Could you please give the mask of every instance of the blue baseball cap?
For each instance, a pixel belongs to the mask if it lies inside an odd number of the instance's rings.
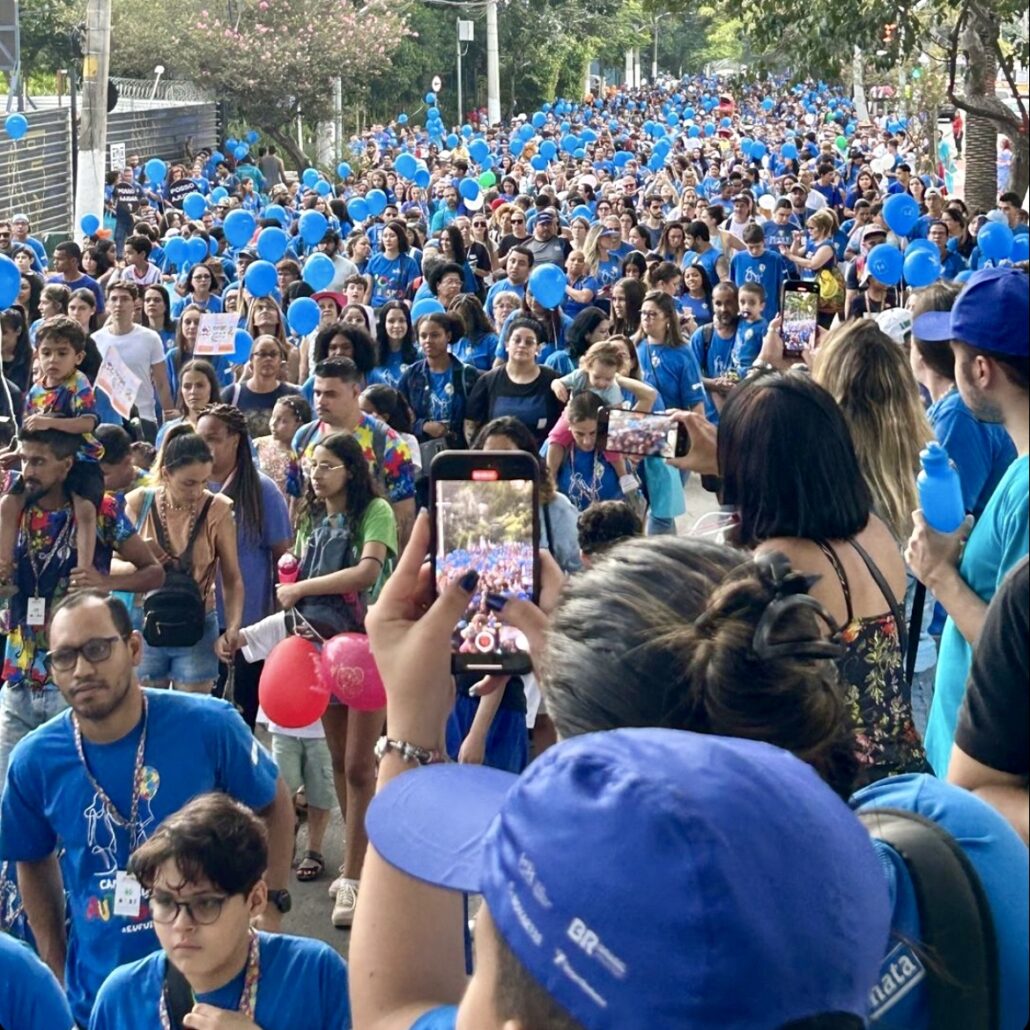
[[[1026,358],[1030,352],[1030,279],[1025,272],[1010,266],[1000,266],[977,270],[969,279],[950,311],[927,311],[914,320],[912,330],[914,337],[929,343],[957,340],[981,350],[1008,356]]]
[[[888,939],[890,912],[885,877],[865,828],[811,767],[787,752],[761,742],[661,729],[626,729],[577,737],[549,749],[520,776],[469,764],[432,766],[395,778],[372,802],[365,822],[370,839],[383,859],[417,879],[451,889],[482,894],[498,932],[535,980],[564,1009],[591,1030],[631,1030],[678,1026],[704,1030],[734,1026],[774,1026],[823,1013],[844,1012],[864,1017]]]

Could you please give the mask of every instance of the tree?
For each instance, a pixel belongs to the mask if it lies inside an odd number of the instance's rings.
[[[348,0],[230,0],[226,14],[206,0],[176,0],[174,21],[167,35],[168,52],[155,52],[153,45],[143,50],[149,62],[159,61],[231,103],[236,118],[273,138],[300,168],[308,162],[290,130],[299,114],[311,125],[332,119],[332,81],[342,77],[345,98],[363,94],[366,82],[387,62],[407,32],[405,4],[382,0],[368,0],[360,9]],[[120,31],[133,21],[135,34],[144,40],[153,14],[145,4],[121,4]]]
[[[1030,183],[1030,156],[1027,106],[1016,90],[1015,66],[1030,62],[1030,47],[1019,25],[1026,12],[1022,0],[962,0],[958,7],[948,0],[778,0],[774,5],[761,0],[740,0],[746,34],[755,46],[782,56],[785,51],[804,55],[805,74],[839,78],[852,60],[854,46],[861,47],[866,63],[882,70],[891,68],[921,52],[945,60],[950,102],[967,114],[966,199],[973,207],[993,207],[995,200],[996,134],[1006,134],[1013,142],[1012,188],[1022,196]],[[1017,110],[1012,110],[994,94],[999,68],[1016,100]]]
[[[22,74],[24,79],[37,74],[52,73],[68,64],[72,60],[71,31],[82,19],[84,5],[75,0],[21,0],[19,18]]]

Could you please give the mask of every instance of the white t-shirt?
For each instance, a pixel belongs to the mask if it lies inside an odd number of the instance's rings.
[[[332,258],[335,270],[334,277],[326,289],[330,291],[343,292],[347,279],[358,274],[357,266],[348,258],[340,253]]]
[[[165,366],[165,351],[160,337],[155,331],[135,324],[130,332],[119,335],[106,328],[98,330],[92,335],[102,359],[111,346],[115,346],[125,363],[142,381],[135,402],[141,418],[151,422],[157,421],[152,370],[155,365]]]

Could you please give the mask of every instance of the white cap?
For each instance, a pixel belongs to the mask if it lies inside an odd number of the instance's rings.
[[[872,316],[881,330],[898,345],[904,345],[912,329],[913,319],[910,311],[906,308],[891,308],[878,313]]]

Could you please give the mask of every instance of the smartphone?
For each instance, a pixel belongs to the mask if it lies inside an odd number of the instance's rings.
[[[818,284],[813,281],[788,280],[784,284],[781,298],[783,353],[783,357],[800,357],[804,349],[813,346],[817,325],[819,290]]]
[[[452,638],[452,670],[456,673],[467,672],[523,674],[532,669],[527,640],[521,632],[503,624],[487,603],[487,594],[538,601],[539,567],[539,462],[535,455],[520,451],[468,451],[446,450],[434,457],[430,470],[430,503],[433,531],[432,549],[433,580],[438,592],[472,568],[480,574],[478,584]]]
[[[690,446],[690,438],[684,425],[665,413],[649,413],[620,409],[602,408],[599,414],[598,429],[603,449],[623,454],[646,457],[655,456],[664,458],[681,457],[688,453]]]

